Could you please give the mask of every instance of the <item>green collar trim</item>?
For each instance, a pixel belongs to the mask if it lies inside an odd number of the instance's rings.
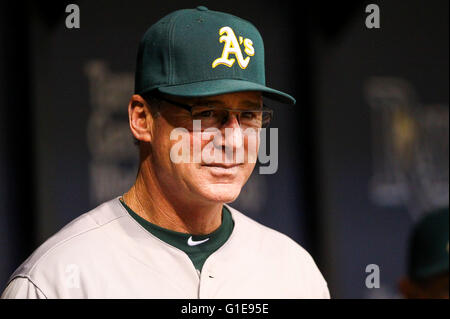
[[[224,205],[222,209],[222,222],[219,228],[210,234],[202,235],[194,235],[178,232],[163,228],[146,220],[137,214],[121,200],[120,201],[131,216],[143,227],[149,232],[163,241],[185,252],[189,257],[193,263],[196,269],[201,270],[203,265],[207,258],[224,244],[230,236],[234,227],[234,222],[230,212]]]

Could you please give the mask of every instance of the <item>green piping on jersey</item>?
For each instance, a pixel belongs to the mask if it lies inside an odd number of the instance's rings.
[[[134,219],[149,232],[163,241],[185,252],[191,260],[197,270],[201,271],[203,265],[208,257],[223,245],[227,241],[233,230],[234,226],[234,222],[228,209],[224,205],[222,211],[222,222],[220,227],[210,234],[204,235],[193,235],[174,231],[160,227],[146,220],[137,214],[121,200],[120,200],[122,204]]]

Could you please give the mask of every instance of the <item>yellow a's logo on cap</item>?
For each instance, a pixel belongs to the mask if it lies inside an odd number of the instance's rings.
[[[255,53],[252,40],[240,36],[238,41],[234,32],[230,27],[227,26],[220,28],[219,33],[220,37],[219,42],[224,44],[223,52],[221,57],[214,60],[212,64],[212,69],[221,64],[231,67],[237,59],[239,65],[243,70],[247,67],[250,61],[250,56],[253,56]],[[244,59],[241,49],[240,44],[244,44],[244,51],[248,56]],[[237,58],[228,58],[232,54]]]

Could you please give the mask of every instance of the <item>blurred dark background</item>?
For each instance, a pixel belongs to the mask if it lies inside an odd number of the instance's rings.
[[[260,222],[289,235],[312,254],[328,283],[333,298],[398,298],[397,282],[404,274],[408,235],[413,224],[430,209],[448,205],[448,119],[449,89],[448,0],[305,2],[273,1],[164,1],[80,1],[80,29],[67,29],[65,23],[67,1],[0,2],[0,291],[4,289],[9,276],[42,242],[73,219],[104,201],[120,195],[130,187],[136,174],[137,152],[128,129],[126,108],[134,86],[133,78],[138,42],[147,28],[163,16],[177,9],[203,5],[212,10],[227,12],[248,20],[257,26],[265,42],[266,78],[269,86],[288,92],[297,98],[297,106],[286,106],[267,101],[275,110],[274,126],[279,130],[279,160],[277,174],[261,175],[254,173],[234,206]],[[371,290],[365,286],[366,268],[371,263],[380,267],[381,288]],[[380,9],[380,29],[366,28],[366,5],[376,3]]]

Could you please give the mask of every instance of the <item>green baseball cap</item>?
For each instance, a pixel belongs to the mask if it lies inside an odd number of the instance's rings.
[[[419,280],[425,279],[449,271],[449,207],[435,210],[425,215],[414,227],[410,238],[408,274],[412,279]]]
[[[249,22],[230,14],[209,10],[202,5],[194,9],[184,9],[173,12],[162,18],[148,29],[140,41],[137,59],[135,78],[135,94],[142,94],[156,89],[161,92],[172,95],[187,97],[196,97],[216,95],[244,91],[261,91],[264,96],[284,103],[295,104],[295,99],[286,93],[267,87],[265,83],[264,50],[263,40],[257,29]]]

